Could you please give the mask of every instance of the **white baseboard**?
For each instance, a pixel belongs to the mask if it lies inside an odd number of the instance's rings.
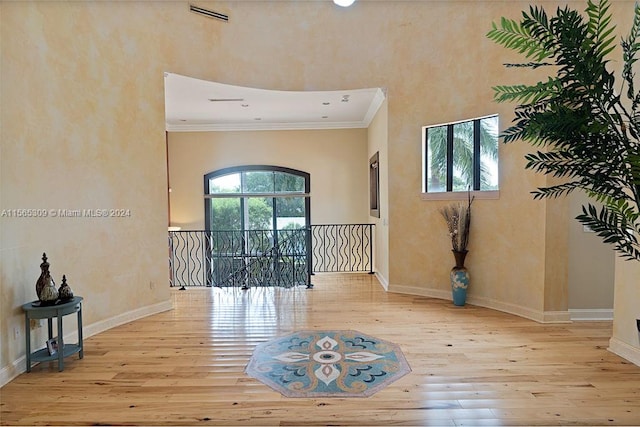
[[[157,304],[144,307],[120,314],[112,318],[97,322],[87,326],[83,326],[83,339],[87,338],[117,326],[145,317],[173,309],[171,301],[165,301]],[[8,383],[22,373],[26,371],[26,355],[23,355],[10,364],[0,370],[0,388]],[[75,343],[78,339],[77,330],[69,334],[64,334],[64,341]]]
[[[23,355],[1,370],[0,371],[0,387],[1,387],[8,383],[22,373],[26,371],[26,357],[27,356]]]
[[[394,293],[398,293],[402,294],[422,296],[427,297],[447,300],[451,300],[451,292],[435,289],[417,287],[413,286],[393,285],[388,285],[388,291]]]
[[[129,311],[108,319],[94,323],[88,326],[83,328],[83,338],[87,338],[115,327],[133,321],[155,314],[173,309],[171,301],[165,301],[163,302]],[[69,339],[65,334],[65,340],[70,339],[72,342],[77,341],[77,331],[75,331],[68,335]]]
[[[389,289],[389,284],[387,279],[378,272],[375,272],[375,275],[382,287],[385,291],[388,291]]]
[[[613,321],[613,309],[568,309],[572,321]]]
[[[544,323],[572,323],[571,319],[570,314],[567,309],[567,311],[544,311],[542,320],[539,322]]]
[[[640,348],[630,345],[616,338],[612,337],[609,342],[609,346],[608,350],[617,355],[625,359],[638,366],[640,366]]]
[[[526,318],[541,323],[570,323],[571,319],[568,311],[549,311],[545,312],[531,309],[514,304],[502,302],[491,298],[468,295],[467,302],[470,304],[500,311]],[[429,297],[447,300],[452,300],[451,292],[447,290],[433,289],[412,286],[390,285],[388,290],[391,292]]]

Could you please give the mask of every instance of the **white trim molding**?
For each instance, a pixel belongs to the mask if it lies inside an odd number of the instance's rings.
[[[613,309],[568,309],[572,321],[613,321]]]
[[[508,303],[485,297],[475,297],[472,295],[467,298],[468,303],[515,315],[535,321],[539,323],[571,323],[570,315],[568,311],[542,311],[533,309],[515,304]]]
[[[424,288],[412,286],[394,285],[388,285],[388,292],[403,294],[421,296],[440,299],[447,300],[451,300],[451,292],[435,289]]]
[[[231,85],[165,72],[165,130],[172,132],[198,131],[290,130],[299,129],[335,129],[368,128],[380,107],[386,98],[386,89],[380,87],[346,90],[312,91],[271,90]]]
[[[26,371],[26,355],[22,355],[22,356],[12,362],[12,363],[0,370],[0,387],[2,387],[18,376],[22,373]]]
[[[608,350],[617,355],[625,359],[638,366],[640,366],[640,348],[632,346],[616,338],[612,337],[609,342],[609,346]]]
[[[171,301],[165,301],[163,302],[133,310],[123,313],[112,318],[97,322],[83,328],[83,338],[87,338],[121,325],[146,317],[166,311],[172,310],[173,308]],[[65,341],[69,340],[72,342],[77,341],[77,331],[74,332],[65,337]]]
[[[83,339],[85,339],[120,325],[152,315],[173,309],[172,301],[168,300],[163,302],[140,308],[120,314],[112,318],[97,322],[83,328]],[[0,371],[0,388],[8,383],[22,373],[26,371],[26,355],[22,355]],[[65,342],[77,342],[78,338],[77,329],[69,334],[65,334],[64,338]]]
[[[494,299],[483,297],[479,297],[468,295],[467,300],[469,304],[492,309],[532,320],[541,323],[571,323],[570,315],[568,311],[540,311],[521,306],[514,304],[502,302]],[[432,289],[412,286],[390,285],[389,292],[422,296],[447,300],[451,300],[451,292],[446,290]]]
[[[465,191],[463,192],[431,192],[433,193],[423,192],[420,193],[421,200],[441,200],[450,201],[467,200],[469,196],[479,199],[490,200],[496,200],[500,199],[500,190],[487,190],[483,191],[475,190],[469,193]]]
[[[382,287],[385,291],[389,291],[389,284],[387,278],[382,275],[378,272],[376,272],[374,273],[379,283],[380,283]]]
[[[198,132],[208,131],[212,132],[217,131],[222,131],[226,132],[235,131],[255,131],[278,130],[305,130],[328,129],[346,129],[367,128],[368,124],[364,121],[322,122],[300,122],[294,123],[290,122],[282,123],[245,123],[232,125],[230,124],[166,124],[166,131],[173,132],[189,132],[200,131]]]

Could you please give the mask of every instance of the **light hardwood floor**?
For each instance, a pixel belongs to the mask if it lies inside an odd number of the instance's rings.
[[[76,356],[66,359],[64,372],[58,372],[55,363],[42,363],[0,389],[1,424],[6,425],[65,424],[174,425],[640,425],[640,368],[605,350],[611,333],[611,322],[587,322],[546,325],[476,306],[455,307],[449,301],[385,293],[372,275],[317,275],[314,290],[252,289],[248,291],[213,289],[171,291],[175,309],[115,328],[85,340],[85,358],[79,361]],[[286,398],[243,373],[254,346],[270,338],[301,329],[353,329],[399,344],[413,371],[369,398]]]

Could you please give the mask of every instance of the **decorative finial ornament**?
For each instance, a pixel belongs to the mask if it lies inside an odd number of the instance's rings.
[[[44,284],[39,294],[39,299],[42,305],[51,305],[55,304],[58,298],[58,291],[55,286],[55,283],[49,272],[48,268],[48,264],[46,261],[42,264],[45,265],[42,272],[44,276],[43,280]],[[43,260],[45,257],[43,253]]]
[[[58,291],[58,295],[59,299],[63,301],[67,301],[73,299],[74,296],[73,292],[67,283],[66,275],[63,275],[62,282],[62,283]]]
[[[49,283],[53,281],[50,276],[49,269],[50,265],[47,261],[46,253],[43,253],[42,258],[42,262],[40,265],[41,270],[41,274],[36,283],[36,293],[39,300],[42,300],[41,295],[44,288],[49,285]]]

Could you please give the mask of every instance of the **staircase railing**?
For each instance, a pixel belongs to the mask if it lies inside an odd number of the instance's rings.
[[[277,241],[267,250],[257,255],[244,258],[244,265],[234,271],[224,280],[214,286],[231,287],[239,286],[243,289],[254,287],[275,286],[289,288],[294,286],[305,285],[311,289],[310,276],[310,268],[308,252],[308,230],[299,229],[297,230],[282,230],[277,232]]]
[[[259,286],[271,286],[290,287],[302,285],[311,287],[310,278],[313,272],[373,272],[373,224],[340,224],[336,225],[314,225],[309,228],[284,230],[194,231],[169,231],[169,248],[170,286],[184,288],[188,286],[248,287]]]

